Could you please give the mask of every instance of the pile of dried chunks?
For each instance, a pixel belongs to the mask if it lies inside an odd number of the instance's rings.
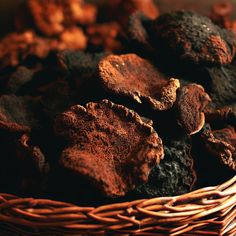
[[[187,10],[183,10],[162,14],[152,0],[126,0],[106,1],[106,4],[95,5],[79,0],[28,0],[19,10],[15,17],[15,30],[0,40],[0,148],[1,154],[0,177],[0,191],[19,195],[49,198],[75,202],[79,204],[92,204],[129,199],[176,195],[188,192],[200,187],[221,183],[236,174],[236,37],[235,24],[229,17],[233,9],[230,4],[216,4],[207,17]]]

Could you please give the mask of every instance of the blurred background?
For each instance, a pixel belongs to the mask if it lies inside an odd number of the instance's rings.
[[[210,13],[209,12],[209,10],[213,3],[224,2],[224,0],[156,0],[161,12],[164,12],[177,9],[192,9],[192,10],[196,9],[204,14]],[[12,30],[13,25],[13,19],[17,9],[24,0],[0,0],[0,35],[2,35]],[[236,0],[228,0],[228,1],[233,3],[236,8]],[[107,0],[96,0],[94,1],[100,3],[105,1]],[[94,2],[93,0],[90,0],[90,2]]]

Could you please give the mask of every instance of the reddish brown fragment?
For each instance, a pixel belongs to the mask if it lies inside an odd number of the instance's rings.
[[[226,127],[219,130],[206,130],[201,136],[205,144],[206,148],[209,152],[210,153],[221,161],[224,165],[229,167],[231,170],[236,171],[236,132],[234,127],[230,126],[226,126]]]
[[[117,37],[121,30],[121,29],[120,25],[116,22],[108,22],[110,23],[97,24],[89,26],[88,27],[86,31],[87,33],[89,42],[93,47],[98,48],[103,48],[103,50],[108,51],[115,51],[119,50],[123,47],[117,38]]]
[[[214,4],[212,7],[210,17],[214,23],[215,23],[222,27],[227,28],[232,28],[232,23],[230,19],[230,17],[232,14],[234,9],[233,4],[229,1],[222,1],[224,2],[219,2]]]
[[[162,74],[151,64],[147,60],[143,59],[138,56],[134,54],[126,54],[118,56],[116,55],[111,55],[106,57],[101,60],[98,66],[100,75],[101,81],[105,89],[110,92],[118,96],[124,96],[130,98],[139,103],[147,103],[152,109],[159,110],[166,110],[172,107],[176,99],[176,91],[180,85],[177,79],[173,79],[166,80],[163,74]]]
[[[63,32],[66,28],[70,26],[74,26],[75,24],[79,24],[84,25],[94,23],[96,19],[96,13],[97,11],[95,5],[85,3],[83,0],[66,0],[68,1],[60,0],[50,0],[52,1],[44,0],[28,0],[28,5],[35,24],[38,30],[39,30],[44,34],[48,36],[58,35]]]
[[[195,84],[191,84],[181,88],[178,94],[177,99],[176,105],[177,109],[177,116],[178,122],[186,131],[188,133],[192,135],[200,131],[204,125],[205,123],[205,116],[203,112],[204,109],[211,100],[207,93],[205,92],[203,87],[199,85]]]
[[[57,47],[58,51],[67,49],[74,50],[84,50],[87,46],[87,39],[81,27],[72,27],[67,29],[59,35],[59,40],[58,45]]]
[[[32,31],[26,31],[23,33],[19,34],[15,33],[11,33],[5,37],[0,41],[0,68],[3,68],[9,66],[16,66],[25,59],[29,56],[35,56],[42,59],[46,57],[49,53],[50,51],[54,49],[56,42],[53,40],[49,40],[36,36],[34,32]]]
[[[71,107],[69,110],[63,113],[56,119],[54,128],[56,134],[67,140],[68,145],[63,151],[60,158],[61,165],[65,168],[80,176],[84,176],[99,189],[101,193],[109,197],[115,197],[122,196],[139,184],[147,181],[150,170],[163,158],[163,148],[161,140],[150,124],[150,122],[146,123],[138,114],[121,105],[117,105],[107,100],[104,100],[98,103],[89,103],[84,107],[79,105]]]

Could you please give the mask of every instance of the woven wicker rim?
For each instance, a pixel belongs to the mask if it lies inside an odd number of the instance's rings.
[[[37,235],[35,230],[41,230],[50,233],[47,235],[77,235],[81,234],[92,235],[102,235],[106,234],[118,235],[122,234],[131,235],[211,235],[236,235],[236,174],[234,177],[221,185],[213,187],[206,187],[183,195],[171,197],[162,197],[150,199],[144,199],[121,203],[106,205],[98,207],[80,207],[69,203],[61,202],[45,199],[21,198],[16,196],[4,193],[0,194],[0,222],[6,223],[12,231],[17,232],[17,235],[24,235],[25,230],[31,230],[31,234],[25,235]]]

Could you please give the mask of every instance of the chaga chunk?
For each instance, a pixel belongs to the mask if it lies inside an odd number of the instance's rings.
[[[194,134],[200,131],[204,125],[205,123],[205,116],[203,112],[204,109],[211,100],[207,93],[205,92],[203,87],[199,85],[195,84],[189,84],[191,85],[184,86],[179,89],[177,96],[176,106],[177,112],[177,118],[178,122],[183,129],[189,134]]]
[[[33,79],[33,75],[34,76],[36,71],[33,69],[28,68],[24,66],[18,66],[16,70],[10,77],[7,82],[6,88],[7,86],[7,91],[11,93],[17,93],[22,87],[23,86]]]
[[[226,66],[206,68],[205,67],[205,72],[206,80],[209,81],[207,86],[205,86],[208,93],[211,97],[214,104],[218,107],[226,106],[227,105],[232,103],[236,101],[236,66],[234,65],[228,65]]]
[[[219,130],[217,130],[205,129],[201,136],[202,139],[208,152],[216,158],[218,158],[223,164],[231,169],[231,170],[236,171],[236,132],[234,127],[230,126],[226,126],[226,127]]]
[[[0,97],[0,132],[13,133],[17,133],[21,134],[22,133],[26,133],[30,132],[30,130],[34,128],[38,128],[40,125],[36,117],[37,108],[39,103],[39,99],[38,98],[26,97],[18,97],[14,95],[4,95]]]
[[[220,28],[216,25],[208,18],[189,11],[177,11],[175,12],[167,13],[154,20],[150,32],[150,38],[152,46],[157,50],[159,57],[167,58],[170,63],[176,62],[184,64],[204,64],[217,65],[229,64],[233,59],[235,52],[235,35],[231,32]]]
[[[90,78],[96,75],[97,73],[97,69],[99,61],[104,57],[108,55],[104,53],[93,53],[77,52],[70,50],[64,50],[66,51],[59,52],[57,56],[58,60],[59,67],[66,73],[68,77],[75,76],[82,78]]]
[[[98,66],[99,70],[100,79],[102,84],[107,91],[118,96],[123,97],[127,97],[139,103],[144,103],[149,105],[152,109],[157,110],[166,110],[172,107],[172,106],[176,100],[176,90],[179,88],[180,84],[178,80],[173,78],[166,80],[163,74],[162,74],[151,64],[147,60],[143,59],[138,56],[134,54],[125,54],[119,56],[115,55],[111,55],[106,57],[101,60]]]
[[[26,31],[20,34],[15,33],[11,33],[5,37],[0,41],[0,69],[4,68],[5,67],[12,66],[12,67],[16,66],[29,56],[34,56],[38,58],[43,59],[48,56],[49,52],[54,49],[55,45],[53,44],[55,44],[54,40],[48,40],[43,38],[37,37],[33,31]]]
[[[72,26],[79,24],[84,25],[94,23],[96,19],[96,13],[97,11],[95,5],[85,3],[83,0],[66,0],[68,1],[60,0],[50,0],[52,1],[44,0],[28,0],[28,6],[30,10],[32,16],[37,29],[47,36],[52,36],[61,34],[67,27]]]
[[[163,148],[161,140],[150,124],[145,122],[138,114],[128,109],[121,105],[117,105],[107,100],[104,100],[98,103],[88,103],[85,107],[77,105],[72,107],[67,111],[57,117],[54,128],[57,135],[62,137],[66,140],[68,144],[61,154],[60,163],[64,168],[76,174],[85,178],[95,185],[96,189],[99,189],[102,194],[108,197],[114,197],[123,196],[134,187],[147,181],[149,173],[152,167],[159,163],[163,156]]]
[[[136,46],[139,45],[146,49],[153,50],[149,42],[149,36],[146,27],[151,24],[151,19],[146,16],[141,12],[136,12],[130,16],[129,21],[128,28],[127,26],[128,35],[132,42],[136,43],[135,47]]]
[[[120,25],[116,22],[109,22],[105,23],[92,25],[87,27],[86,32],[88,37],[88,41],[90,45],[94,49],[102,49],[109,52],[117,51],[122,49],[122,45],[120,41],[118,40],[118,36],[121,30],[121,29]]]
[[[193,187],[196,180],[196,174],[193,168],[193,159],[190,153],[191,149],[190,140],[186,137],[181,140],[176,140],[164,146],[164,159],[157,165],[153,168],[149,175],[148,182],[142,185],[135,189],[133,193],[135,197],[142,198],[150,198],[162,196],[173,196],[185,193],[191,191]]]
[[[59,36],[58,45],[57,47],[58,51],[65,50],[65,49],[78,50],[84,50],[87,46],[87,39],[82,29],[83,28],[75,27],[71,27],[62,32]]]

